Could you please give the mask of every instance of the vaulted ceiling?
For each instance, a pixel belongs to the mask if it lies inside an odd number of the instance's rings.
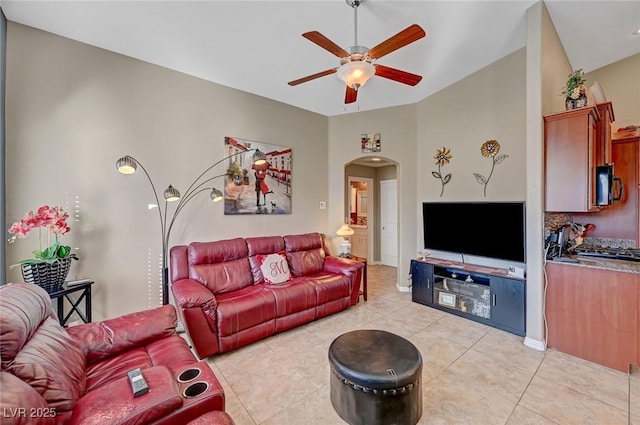
[[[355,33],[354,9],[344,0],[298,1],[55,1],[0,0],[0,5],[8,20],[23,24],[227,86],[328,116],[406,104],[415,103],[524,46],[526,42],[526,10],[536,2],[531,0],[495,1],[429,1],[363,0],[357,10],[357,44],[371,48],[412,24],[418,24],[427,32],[426,36],[379,59],[376,63],[421,75],[423,80],[413,87],[375,76],[359,91],[357,102],[344,105],[345,85],[334,75],[328,75],[296,86],[287,85],[289,81],[339,66],[337,57],[301,36],[305,32],[316,30],[345,50],[354,45]],[[572,66],[588,72],[640,52],[640,36],[631,34],[640,27],[640,0],[587,0],[583,1],[547,0],[546,4]]]

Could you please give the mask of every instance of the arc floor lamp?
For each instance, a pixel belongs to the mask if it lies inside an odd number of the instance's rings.
[[[245,151],[240,151],[221,159],[210,166],[199,175],[191,184],[182,197],[179,191],[170,184],[163,193],[165,202],[164,211],[160,206],[159,196],[155,186],[149,174],[141,162],[129,155],[123,157],[117,160],[116,167],[119,172],[126,175],[135,173],[138,167],[142,169],[149,182],[157,203],[162,237],[162,305],[169,304],[168,279],[168,255],[171,230],[176,219],[187,203],[200,193],[208,191],[212,201],[217,202],[223,199],[223,193],[214,187],[205,187],[210,182],[219,177],[230,176],[230,173],[219,174],[212,177],[207,177],[208,173],[216,166],[231,158],[253,152],[252,162],[258,166],[267,162],[266,155],[258,149],[250,149]],[[178,202],[168,223],[168,203]]]

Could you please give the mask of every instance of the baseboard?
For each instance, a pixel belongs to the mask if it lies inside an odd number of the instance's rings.
[[[535,350],[540,351],[546,351],[546,345],[544,341],[542,340],[537,340],[532,338],[526,337],[525,337],[524,341],[524,345]]]
[[[397,283],[396,282],[396,286],[399,292],[411,292],[411,287],[409,286],[402,286]]]

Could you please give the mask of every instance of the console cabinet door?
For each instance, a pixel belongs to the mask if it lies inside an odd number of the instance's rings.
[[[433,302],[433,265],[413,260],[411,262],[412,290],[412,301],[430,306]]]
[[[490,283],[491,293],[491,321],[495,326],[518,334],[524,336],[526,330],[525,325],[525,319],[526,315],[525,308],[525,285],[523,281],[498,277],[491,277]]]

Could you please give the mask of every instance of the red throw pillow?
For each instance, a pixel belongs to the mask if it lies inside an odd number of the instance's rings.
[[[280,253],[272,253],[274,254],[262,255],[257,255],[256,257],[265,282],[269,284],[280,284],[289,280],[291,276],[287,261],[286,256]]]

